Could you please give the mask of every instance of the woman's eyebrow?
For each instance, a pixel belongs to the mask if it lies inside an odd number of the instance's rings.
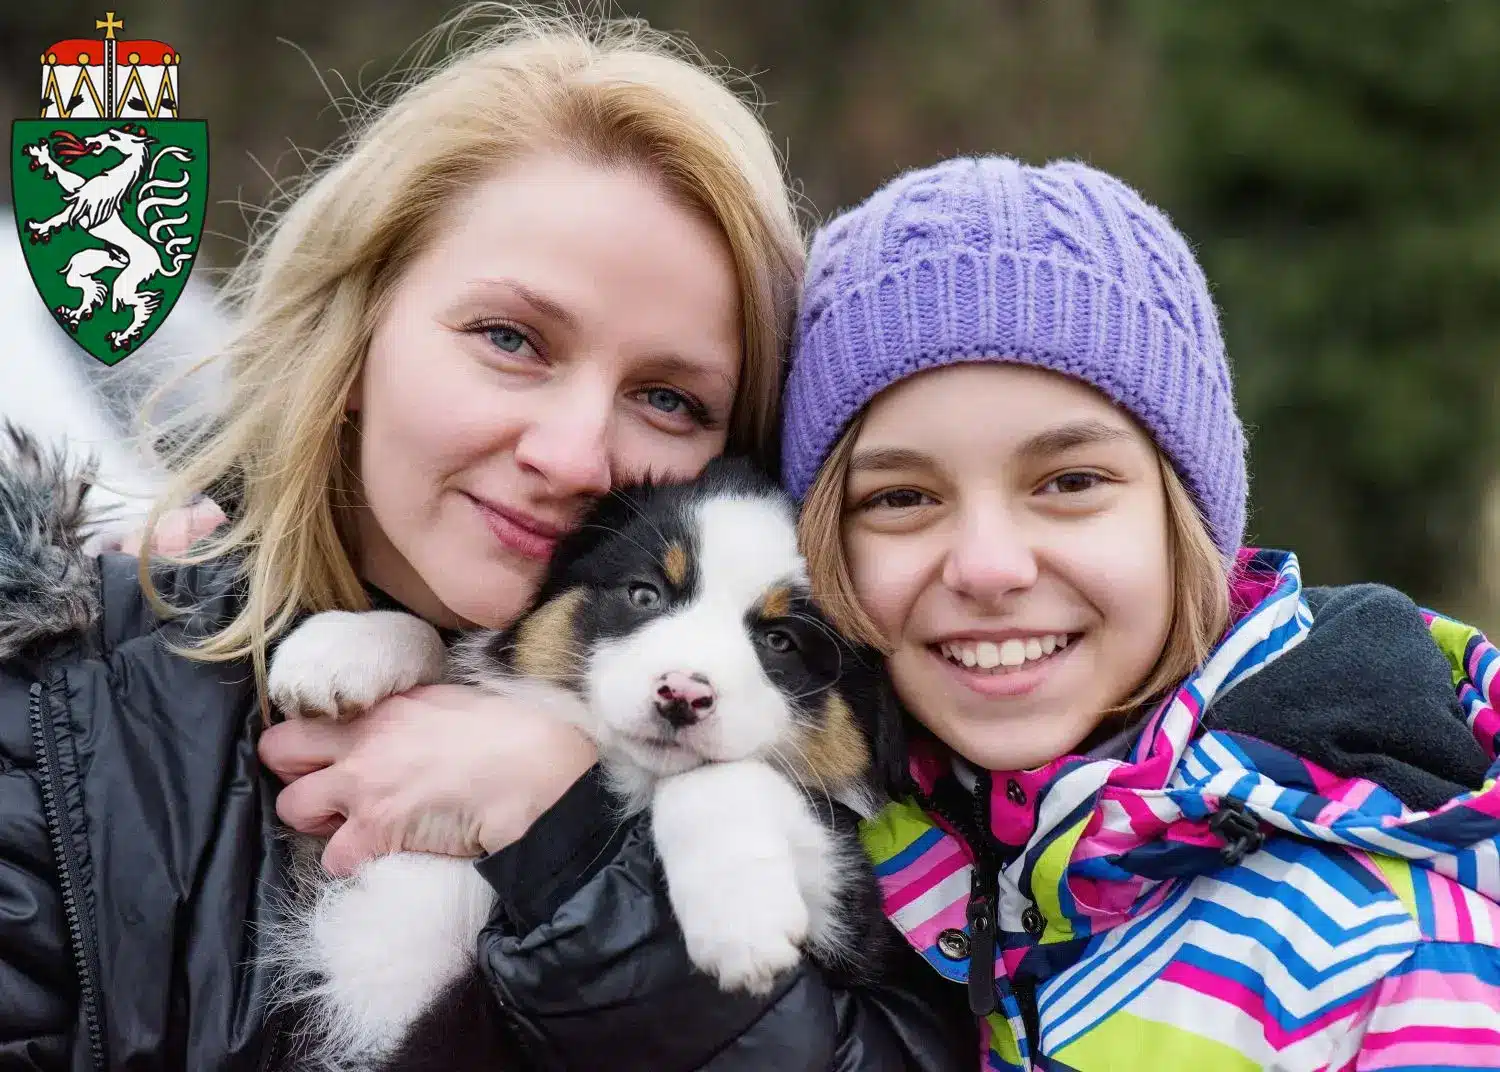
[[[506,290],[530,306],[539,314],[556,322],[561,326],[570,330],[577,329],[577,318],[564,306],[555,300],[514,279],[508,278],[485,278],[474,281],[474,289],[481,291],[497,289]]]

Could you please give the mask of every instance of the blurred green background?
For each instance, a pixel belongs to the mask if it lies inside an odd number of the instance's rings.
[[[1298,550],[1312,584],[1376,579],[1401,586],[1419,600],[1500,631],[1500,206],[1500,4],[1492,0],[1320,0],[1316,5],[1229,0],[621,0],[617,10],[687,34],[710,59],[754,76],[767,103],[765,114],[812,209],[822,216],[856,201],[896,171],[960,152],[1007,152],[1037,162],[1068,155],[1116,172],[1166,209],[1193,239],[1216,290],[1252,447],[1252,539]],[[376,83],[421,34],[455,9],[439,0],[133,0],[122,36],[164,40],[180,52],[183,116],[208,119],[212,146],[208,264],[232,264],[253,211],[342,131],[335,97]],[[40,51],[57,39],[94,36],[102,6],[59,0],[45,6],[7,2],[0,11],[0,109],[15,118],[37,115]]]

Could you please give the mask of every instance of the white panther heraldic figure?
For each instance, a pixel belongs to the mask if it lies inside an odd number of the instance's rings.
[[[114,32],[124,25],[110,12],[97,23],[105,39],[59,41],[42,53],[41,120],[18,120],[13,137],[12,167],[17,219],[32,276],[57,321],[92,355],[110,365],[150,336],[178,298],[195,258],[206,205],[207,132],[205,123],[179,119],[178,76],[180,56],[169,44],[148,40],[115,40]]]

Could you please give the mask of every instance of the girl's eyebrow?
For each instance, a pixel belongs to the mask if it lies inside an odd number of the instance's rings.
[[[926,453],[908,448],[894,447],[873,447],[856,451],[849,463],[849,471],[851,475],[860,473],[918,469],[931,466],[931,458]]]
[[[1023,441],[1016,454],[1025,461],[1041,460],[1076,447],[1129,440],[1132,436],[1124,429],[1099,419],[1083,419],[1044,430]],[[912,448],[890,446],[868,448],[856,451],[849,463],[850,474],[912,470],[935,467],[931,455]]]
[[[1090,418],[1064,424],[1040,432],[1025,441],[1016,452],[1025,460],[1038,461],[1077,447],[1123,441],[1128,441],[1131,437],[1128,431],[1113,424],[1097,419]]]

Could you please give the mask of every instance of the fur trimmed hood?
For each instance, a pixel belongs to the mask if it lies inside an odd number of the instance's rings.
[[[65,449],[45,446],[28,433],[8,421],[0,429],[0,660],[11,659],[41,639],[88,629],[98,617],[100,603],[96,568],[86,546],[91,527],[85,500],[95,474],[94,460],[70,458]]]

